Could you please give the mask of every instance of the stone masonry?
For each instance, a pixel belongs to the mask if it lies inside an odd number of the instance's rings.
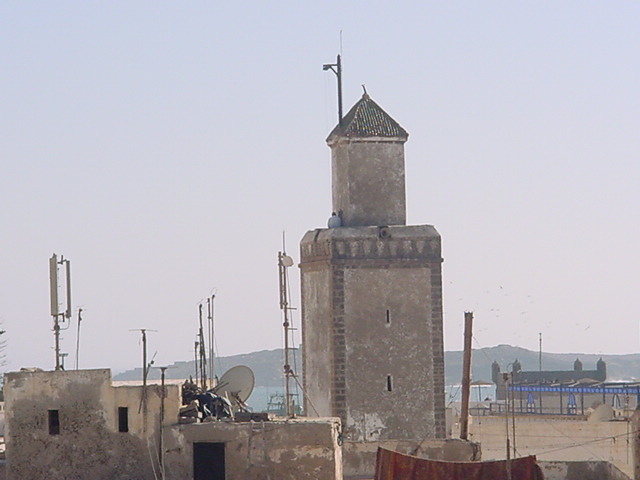
[[[404,146],[409,134],[365,94],[326,139],[332,150],[333,211],[340,217],[341,225],[335,228],[313,230],[306,233],[300,243],[303,332],[303,364],[306,410],[310,416],[336,416],[341,417],[345,442],[413,441],[417,445],[426,439],[445,438],[444,365],[442,318],[441,237],[432,225],[406,226]],[[345,456],[345,475],[350,471],[349,458]]]

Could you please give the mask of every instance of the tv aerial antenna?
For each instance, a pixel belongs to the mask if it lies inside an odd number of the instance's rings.
[[[60,338],[61,324],[70,319],[72,314],[71,305],[71,277],[70,260],[66,259],[61,254],[59,259],[55,252],[49,260],[50,294],[50,313],[53,318],[54,324],[54,329],[55,369],[57,371],[64,369],[60,347]],[[65,274],[64,274],[66,290],[64,299],[66,304],[66,308],[63,312],[60,308],[59,289],[59,265],[64,265]]]
[[[288,291],[288,274],[287,269],[295,264],[293,259],[285,253],[284,242],[284,233],[283,236],[283,251],[278,252],[279,285],[280,289],[280,307],[283,312],[284,342],[284,357],[285,395],[285,415],[289,417],[295,415],[291,406],[291,401],[290,384],[291,378],[295,376],[290,363],[290,355],[291,355],[289,343],[292,328],[289,319],[289,311],[293,308],[289,306]]]

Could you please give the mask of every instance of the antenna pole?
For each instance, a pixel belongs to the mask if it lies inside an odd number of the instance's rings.
[[[206,359],[206,345],[204,340],[204,336],[202,316],[202,309],[203,305],[199,303],[199,342],[200,346],[199,351],[200,365],[201,383],[201,387],[205,392],[207,389],[207,382]]]
[[[542,369],[542,334],[540,331],[539,336],[539,370],[541,373]]]
[[[462,388],[461,421],[460,434],[460,438],[467,441],[468,435],[468,423],[471,371],[472,341],[472,336],[473,312],[465,312],[464,316],[465,320],[464,335],[464,348],[463,365]]]
[[[283,323],[284,331],[284,346],[285,362],[284,366],[285,384],[285,414],[287,417],[292,416],[290,404],[290,380],[291,374],[289,344],[289,329],[290,325],[288,317],[288,310],[287,277],[286,266],[284,262],[286,255],[284,252],[278,252],[279,281],[280,287],[280,307],[283,312],[284,319]]]
[[[80,329],[82,318],[82,313],[83,309],[79,307],[78,312],[78,316],[77,333],[76,354],[76,370],[80,369],[79,368],[79,358],[80,336]]]
[[[209,298],[207,299],[208,307],[208,319],[209,341],[209,377],[213,387],[216,385],[214,380],[215,376],[214,363],[214,307],[215,293]]]
[[[57,371],[61,370],[60,355],[60,328],[58,316],[57,314],[54,318],[54,335],[55,361],[55,370]]]
[[[142,337],[142,377],[143,385],[141,401],[141,406],[143,418],[143,432],[146,432],[147,428],[147,371],[148,373],[147,364],[147,346],[146,329],[140,329]]]
[[[194,355],[195,359],[194,363],[195,367],[195,373],[196,383],[198,382],[199,378],[198,358],[199,342],[196,340],[194,343]]]
[[[130,331],[140,331],[142,338],[142,388],[141,399],[138,412],[143,414],[143,432],[147,432],[147,381],[149,369],[154,362],[153,357],[149,364],[147,364],[147,332],[155,332],[158,330],[151,330],[142,328],[144,329],[136,329]]]
[[[53,254],[49,261],[50,286],[51,314],[54,320],[54,328],[55,371],[63,370],[65,366],[61,362],[60,341],[60,323],[71,317],[71,278],[70,261],[61,255],[59,262],[57,255]],[[58,294],[58,265],[65,264],[66,296],[66,312],[60,312]]]
[[[339,53],[337,56],[337,70],[338,92],[338,96],[339,124],[342,128],[343,111],[342,94],[342,75],[341,56]]]

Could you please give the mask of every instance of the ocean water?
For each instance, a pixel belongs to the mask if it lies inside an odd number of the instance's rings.
[[[496,387],[494,383],[490,385],[472,385],[470,391],[470,403],[482,402],[488,399],[491,401],[495,401],[496,397]],[[445,388],[445,403],[448,407],[450,403],[459,403],[462,399],[462,390],[461,385],[457,384],[458,385],[447,385]]]
[[[283,396],[284,392],[284,387],[272,387],[256,386],[247,403],[254,412],[259,412],[266,411],[268,406],[269,401],[272,395],[278,395]],[[481,402],[488,398],[495,401],[495,385],[471,385],[470,402]],[[447,407],[451,403],[457,403],[461,401],[461,385],[447,385],[445,388],[445,398]],[[300,405],[303,400],[300,392],[298,392],[299,403]]]

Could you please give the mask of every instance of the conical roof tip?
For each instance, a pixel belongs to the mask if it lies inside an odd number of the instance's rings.
[[[349,111],[342,119],[342,125],[337,125],[328,136],[327,143],[336,137],[360,138],[373,137],[400,138],[406,140],[409,134],[390,116],[365,92],[360,99]]]

